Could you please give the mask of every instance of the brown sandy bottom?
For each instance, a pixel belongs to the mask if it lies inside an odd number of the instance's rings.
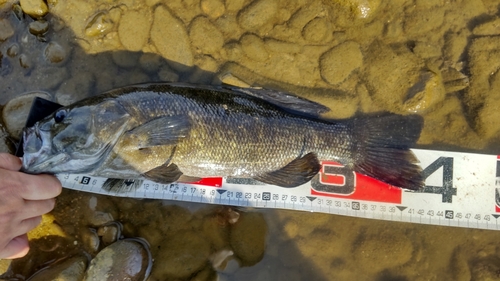
[[[229,1],[216,0],[74,1],[42,0],[0,1],[0,103],[2,107],[1,151],[13,151],[13,139],[18,138],[33,96],[41,96],[65,105],[86,97],[129,84],[156,81],[183,81],[202,84],[228,83],[243,86],[259,86],[287,91],[324,104],[332,109],[325,117],[348,118],[356,114],[384,112],[422,115],[426,122],[418,145],[431,148],[499,153],[500,135],[500,24],[498,0],[426,0],[402,1],[361,0]],[[99,254],[98,265],[120,272],[139,267],[132,280],[140,280],[150,260],[142,242],[122,238],[142,237],[148,241],[154,262],[149,280],[495,280],[500,279],[500,251],[497,245],[499,232],[388,222],[296,211],[237,209],[221,206],[153,200],[137,200],[106,197],[66,190],[59,198],[55,210],[44,217],[43,225],[31,232],[32,250],[27,257],[13,262],[1,261],[4,278],[22,280],[45,268],[30,280],[82,280],[89,259]],[[96,280],[114,280],[107,274],[96,272]]]

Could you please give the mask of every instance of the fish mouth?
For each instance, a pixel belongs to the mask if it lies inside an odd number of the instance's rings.
[[[34,126],[23,130],[23,150],[24,154],[22,158],[22,164],[21,171],[33,174],[43,173],[45,171],[49,171],[51,166],[52,166],[65,161],[68,159],[68,155],[64,153],[60,153],[54,156],[53,157],[50,136],[50,132],[42,130],[41,131],[37,123]]]

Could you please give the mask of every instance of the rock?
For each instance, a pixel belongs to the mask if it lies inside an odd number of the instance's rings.
[[[243,266],[252,266],[261,260],[264,254],[266,245],[267,225],[262,214],[254,212],[248,212],[246,213],[240,213],[239,221],[232,225],[229,238],[230,244],[234,252],[235,256],[239,258]]]
[[[151,39],[154,44],[162,56],[166,59],[172,62],[168,62],[176,71],[184,72],[190,69],[193,64],[193,54],[190,52],[191,48],[188,35],[182,22],[171,14],[164,6],[159,6],[155,9],[154,16],[154,21],[151,30]],[[165,38],[170,38],[170,40],[165,40]]]
[[[0,19],[0,41],[4,41],[11,37],[13,34],[14,36],[14,30],[12,26],[8,20],[6,19]]]
[[[475,27],[471,32],[475,35],[483,36],[500,35],[500,18],[496,18],[496,19],[481,24]]]
[[[159,245],[162,249],[155,257],[155,263],[153,269],[153,273],[151,277],[153,280],[175,278],[182,279],[186,278],[201,270],[206,264],[210,255],[210,244],[206,242],[204,236],[197,232],[188,230],[175,233],[172,234]]]
[[[11,100],[7,103],[3,109],[2,114],[3,121],[5,122],[6,128],[8,132],[11,136],[15,138],[19,138],[26,121],[34,98],[36,97],[40,97],[48,100],[52,100],[52,97],[49,93],[37,91],[35,92],[29,92],[19,96]]]
[[[103,36],[113,30],[115,24],[114,23],[111,19],[109,13],[99,12],[92,16],[90,20],[85,28],[85,35],[90,37],[99,36]]]
[[[261,62],[265,61],[269,58],[269,54],[266,49],[263,40],[257,36],[253,34],[247,34],[242,37],[240,41],[242,50],[243,50],[246,56],[255,61]]]
[[[413,250],[413,246],[411,241],[403,235],[394,235],[389,232],[391,231],[384,231],[384,233],[375,234],[366,236],[361,235],[356,241],[353,246],[352,253],[355,261],[364,264],[371,264],[370,268],[365,268],[366,271],[374,274],[382,271],[385,269],[399,266],[404,264],[412,258]]]
[[[365,19],[372,18],[375,13],[380,5],[382,1],[380,0],[334,0],[332,2],[337,4],[342,7],[340,13],[345,14],[341,16],[343,17],[350,18],[354,17],[360,19]]]
[[[49,43],[45,49],[44,53],[46,60],[54,64],[62,64],[65,60],[67,56],[67,51],[62,46],[57,43],[53,41]]]
[[[83,245],[82,246],[85,250],[87,252],[92,255],[98,254],[97,253],[100,247],[100,240],[95,229],[86,227],[85,227],[80,230],[80,231],[79,235]]]
[[[317,43],[328,41],[331,39],[331,26],[328,20],[324,17],[317,17],[306,24],[306,25],[302,31],[302,35],[304,39],[310,42]]]
[[[122,280],[137,281],[146,280],[151,272],[151,268],[153,263],[151,254],[149,250],[149,246],[145,240],[139,239],[124,239],[114,243],[100,251],[90,263],[83,280],[88,281]]]
[[[161,64],[161,57],[156,54],[152,53],[145,53],[140,56],[139,60],[139,64],[144,71],[148,73],[157,73]]]
[[[21,0],[20,3],[23,12],[33,17],[34,18],[40,18],[44,16],[48,13],[48,7],[46,3],[42,0]]]
[[[47,21],[43,20],[36,20],[38,21],[34,21],[29,24],[29,32],[34,35],[41,35],[45,34],[48,30],[49,29],[49,25]]]
[[[429,32],[437,28],[443,24],[445,12],[441,8],[427,9],[420,9],[413,7],[412,9],[408,9],[409,11],[406,15],[404,22],[404,31],[407,37],[413,37],[421,35]]]
[[[456,64],[463,60],[464,51],[469,43],[469,39],[470,33],[466,28],[457,32],[451,32],[445,35],[445,40],[443,50],[443,54],[445,59],[450,62]]]
[[[350,74],[361,66],[363,62],[363,56],[357,43],[350,41],[342,44],[331,49],[322,55],[320,59],[320,63],[321,75],[325,81],[333,85],[341,84]]]
[[[224,1],[220,0],[201,0],[201,3],[200,3],[202,11],[210,17],[210,18],[215,19],[219,17],[224,14],[225,10],[225,6]]]
[[[491,281],[498,280],[498,276],[500,271],[500,258],[494,256],[486,257],[478,260],[471,264],[470,269],[471,280],[476,280]]]
[[[129,11],[124,14],[121,18],[120,23],[118,29],[118,33],[120,41],[125,48],[130,51],[140,51],[147,41],[149,33],[151,26],[150,20],[151,16],[144,12],[138,11]]]
[[[424,42],[418,41],[420,42],[416,42],[414,48],[413,47],[413,52],[421,58],[427,59],[426,58],[440,57],[441,55],[441,50],[440,46],[438,46],[425,42]]]
[[[222,33],[212,24],[208,18],[204,17],[196,17],[192,22],[190,27],[189,34],[193,47],[195,48],[197,53],[208,54],[219,54],[222,49],[224,43],[224,39]]]
[[[364,66],[364,72],[363,76],[368,90],[374,101],[389,111],[402,114],[424,112],[443,101],[446,93],[440,72],[437,70],[426,69],[422,60],[403,46],[388,46],[377,41],[370,46],[365,57]]]
[[[95,81],[95,76],[91,73],[82,73],[77,76],[75,76],[68,80],[63,82],[60,86],[56,92],[55,96],[57,103],[65,106],[73,103],[91,95],[92,94],[91,89]]]
[[[87,257],[82,255],[79,255],[57,262],[48,266],[37,272],[28,279],[31,281],[44,281],[48,280],[67,281],[79,281],[83,279],[88,262]]]
[[[256,31],[257,29],[271,21],[275,16],[278,10],[278,2],[275,0],[258,0],[252,2],[241,11],[238,16],[238,22],[242,28],[251,31]]]
[[[20,50],[19,45],[14,43],[14,44],[11,45],[7,50],[7,55],[10,57],[17,57],[15,56],[19,55]]]
[[[123,51],[116,51],[111,54],[114,63],[118,66],[122,68],[132,68],[136,66],[138,62],[140,54],[138,53],[134,53]]]

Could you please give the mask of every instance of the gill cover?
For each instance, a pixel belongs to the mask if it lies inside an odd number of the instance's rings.
[[[59,109],[55,113],[39,122],[24,132],[24,147],[23,168],[26,172],[35,173],[85,173],[90,172],[106,158],[122,133],[126,130],[130,117],[126,110],[117,102],[111,99],[104,99],[95,104],[83,101],[70,106]]]

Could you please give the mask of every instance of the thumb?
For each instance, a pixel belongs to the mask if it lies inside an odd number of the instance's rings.
[[[19,157],[6,153],[0,153],[0,168],[6,169],[8,170],[17,171],[21,169],[22,163]]]
[[[4,249],[0,251],[0,259],[12,259],[24,257],[29,251],[29,244],[27,234],[23,234],[23,235],[18,236],[13,239],[6,245]]]

